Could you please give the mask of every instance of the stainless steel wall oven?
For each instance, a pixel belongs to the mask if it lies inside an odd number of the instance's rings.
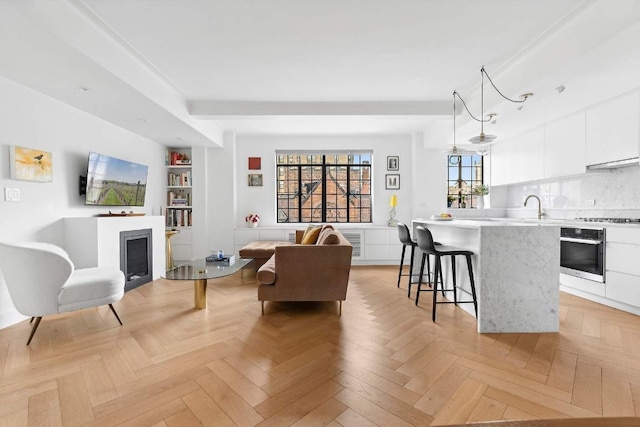
[[[605,228],[563,228],[561,230],[560,244],[561,248],[560,265],[560,272],[567,274],[603,283],[605,282]]]

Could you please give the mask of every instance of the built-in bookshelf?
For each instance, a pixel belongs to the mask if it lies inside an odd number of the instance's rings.
[[[165,214],[166,220],[166,225],[168,228],[191,227],[193,223],[192,201],[193,191],[191,148],[168,148],[166,159],[166,188],[167,198]]]

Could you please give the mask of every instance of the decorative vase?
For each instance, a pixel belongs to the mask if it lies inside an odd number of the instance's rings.
[[[247,227],[250,228],[256,228],[258,226],[258,222],[253,222],[249,221],[251,222],[246,222]]]
[[[480,209],[484,209],[484,197],[485,196],[481,195],[476,199],[477,203],[477,208]]]

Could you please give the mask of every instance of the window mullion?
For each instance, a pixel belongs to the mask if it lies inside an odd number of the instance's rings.
[[[350,214],[350,191],[351,185],[350,181],[351,177],[351,168],[350,164],[346,164],[346,186],[347,188],[345,189],[346,195],[346,211],[347,221],[349,221],[351,217]]]
[[[327,222],[327,193],[326,195],[327,187],[327,183],[326,179],[327,175],[326,171],[327,167],[326,162],[326,157],[324,154],[322,157],[322,195],[321,193],[322,201],[322,222]]]
[[[298,215],[298,222],[302,222],[302,204],[303,200],[302,189],[302,167],[301,165],[297,165],[298,193],[297,197],[298,201],[297,205]]]

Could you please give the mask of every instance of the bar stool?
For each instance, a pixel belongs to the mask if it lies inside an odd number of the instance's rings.
[[[478,313],[477,308],[477,301],[471,257],[474,253],[472,251],[454,247],[434,244],[433,237],[430,231],[422,226],[418,226],[416,230],[418,247],[423,251],[418,287],[415,304],[418,305],[419,296],[421,291],[433,291],[432,321],[435,322],[436,318],[436,304],[453,304],[457,305],[460,303],[473,303],[476,317]],[[430,254],[435,256],[435,267],[434,276],[440,275],[441,289],[443,296],[445,291],[453,291],[454,297],[454,301],[437,301],[438,281],[434,281],[434,289],[421,290],[421,282],[425,261],[425,257]],[[458,301],[457,292],[458,287],[456,279],[455,256],[465,256],[467,264],[472,296],[472,300],[464,301]],[[452,265],[452,273],[453,289],[444,289],[444,282],[442,279],[442,269],[441,256],[450,256]]]
[[[397,286],[399,289],[402,276],[408,276],[408,297],[410,297],[411,283],[412,278],[416,276],[413,272],[413,264],[415,249],[417,246],[417,242],[411,238],[409,230],[407,226],[403,223],[398,223],[397,227],[398,231],[399,239],[402,244],[402,250],[398,278]],[[410,269],[408,274],[403,274],[403,265],[407,246],[411,246],[410,261]]]
[[[400,242],[403,244],[400,263],[397,286],[399,289],[402,276],[409,276],[408,285],[408,297],[410,297],[411,286],[412,284],[411,279],[419,275],[413,273],[413,265],[415,249],[417,246],[416,240],[412,239],[407,225],[398,222],[397,228]],[[407,245],[411,247],[410,269],[409,274],[403,274],[402,272],[406,249]],[[428,257],[427,259],[427,282],[429,282],[429,286],[431,286],[430,273],[430,262]],[[435,246],[441,243],[435,242]]]

